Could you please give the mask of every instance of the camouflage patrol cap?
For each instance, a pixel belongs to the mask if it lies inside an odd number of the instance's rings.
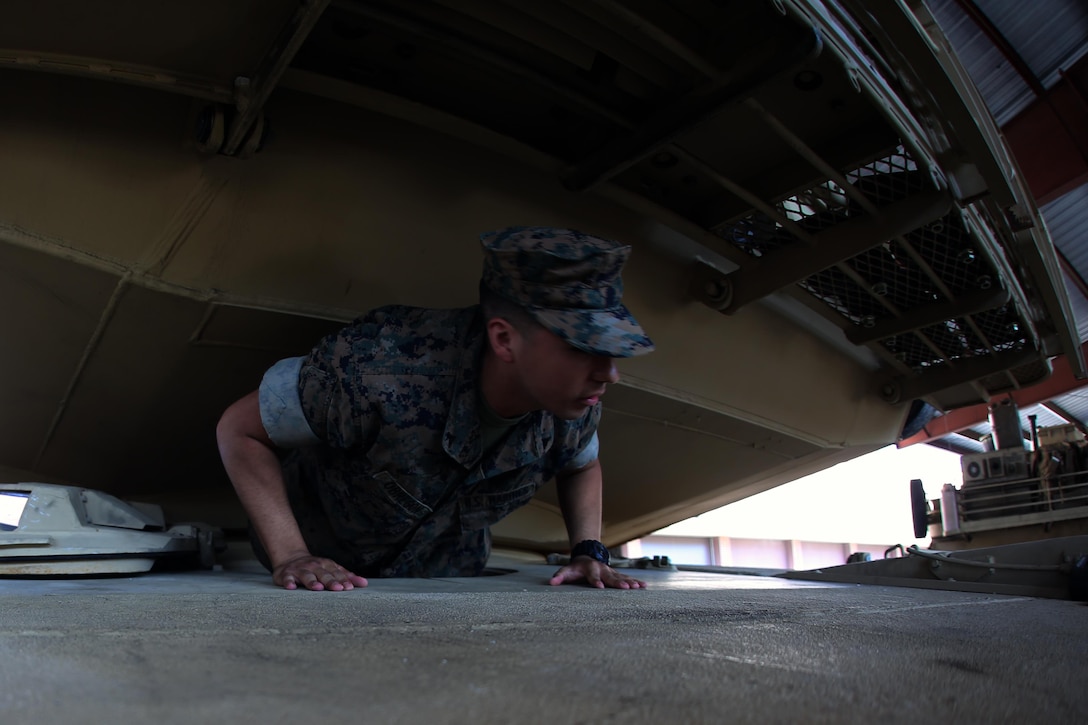
[[[522,307],[541,325],[579,349],[593,354],[620,358],[652,352],[654,345],[622,302],[621,272],[631,247],[572,230],[547,227],[511,227],[481,235],[484,252],[482,284],[494,293]]]

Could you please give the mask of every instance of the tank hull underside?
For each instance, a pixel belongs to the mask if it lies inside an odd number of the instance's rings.
[[[695,10],[672,3],[529,7],[480,2],[471,13],[440,2],[232,3],[209,23],[183,3],[151,13],[141,2],[73,3],[56,0],[14,10],[0,32],[0,158],[0,330],[7,352],[0,361],[0,462],[5,480],[59,480],[163,503],[169,516],[239,527],[243,522],[217,458],[213,426],[224,407],[256,386],[265,367],[281,357],[304,354],[316,339],[373,306],[392,303],[447,307],[473,304],[479,271],[478,234],[513,223],[570,226],[632,244],[624,299],[658,345],[655,354],[619,363],[623,380],[606,395],[602,432],[607,544],[620,542],[893,442],[899,437],[914,399],[951,409],[1042,378],[1072,339],[1051,246],[998,138],[984,120],[967,125],[974,98],[904,11],[854,17],[850,3],[736,3]],[[552,488],[495,529],[497,541],[543,550],[566,546]]]

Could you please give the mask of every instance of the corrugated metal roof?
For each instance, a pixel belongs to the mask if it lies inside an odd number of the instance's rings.
[[[1046,88],[1052,87],[1060,78],[1061,69],[1069,67],[1084,54],[1088,43],[1088,4],[1081,0],[1039,0],[1011,2],[1007,0],[976,0],[977,5],[1018,52]]]
[[[1080,291],[1079,286],[1073,283],[1067,274],[1063,274],[1066,288],[1076,325],[1078,336],[1082,343],[1088,340],[1088,299]]]
[[[1055,399],[1052,402],[1058,405],[1083,424],[1088,424],[1088,389],[1082,388]]]
[[[1047,89],[1059,81],[1061,70],[1070,66],[1088,51],[1088,4],[1082,0],[1037,0],[1011,2],[1007,0],[975,0],[975,4],[1012,46]],[[927,0],[927,4],[977,86],[999,126],[1007,123],[1035,99],[1035,94],[1013,66],[976,23],[965,13],[956,0]]]
[[[1065,257],[1082,278],[1088,278],[1088,185],[1083,185],[1039,209],[1042,215],[1055,246]],[[1088,340],[1088,302],[1078,286],[1067,279],[1066,285],[1078,330],[1079,338],[1083,341]]]
[[[1088,269],[1088,228],[1085,224],[1085,211],[1088,206],[1088,185],[1083,185],[1040,208],[1043,217],[1055,245],[1078,270]]]
[[[953,0],[928,0],[931,11],[955,50],[961,62],[967,70],[999,126],[1007,122],[1034,100],[1035,94],[1004,56],[979,27]]]

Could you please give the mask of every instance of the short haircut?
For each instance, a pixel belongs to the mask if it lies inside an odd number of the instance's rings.
[[[523,335],[528,335],[542,327],[529,313],[525,308],[495,293],[481,282],[479,287],[480,303],[485,324],[488,320],[495,318],[504,319]]]

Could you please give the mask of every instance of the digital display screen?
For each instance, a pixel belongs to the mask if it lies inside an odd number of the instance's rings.
[[[23,510],[25,507],[29,498],[29,493],[15,492],[0,492],[0,531],[13,531],[18,527]]]

